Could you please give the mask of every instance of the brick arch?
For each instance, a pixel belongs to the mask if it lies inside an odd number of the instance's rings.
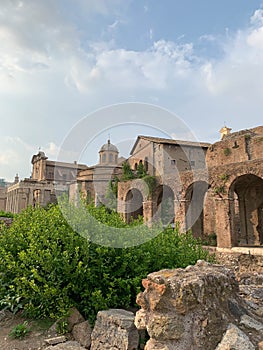
[[[229,199],[230,229],[231,238],[234,245],[241,246],[263,246],[263,176],[257,176],[261,172],[257,171],[256,174],[251,172],[247,172],[241,175],[236,176],[234,180],[230,183],[228,194]]]
[[[146,184],[143,180],[139,179],[136,179],[125,182],[119,183],[118,192],[118,211],[126,222],[130,221],[132,217],[136,218],[137,217],[144,214],[143,209],[143,202],[147,201],[149,194],[148,188]]]
[[[185,199],[186,195],[193,183],[201,182],[205,182],[209,185],[207,186],[210,187],[211,180],[210,180],[207,169],[202,169],[204,170],[190,171],[185,172],[180,176],[181,186],[180,197],[183,199]],[[178,194],[178,189],[177,192]]]

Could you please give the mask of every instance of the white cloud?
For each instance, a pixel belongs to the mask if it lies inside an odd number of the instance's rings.
[[[60,11],[53,0],[37,1],[33,0],[21,1],[15,0],[11,1],[3,0],[0,9],[0,103],[3,110],[2,119],[7,131],[13,138],[1,140],[0,176],[6,172],[6,167],[10,162],[8,176],[12,178],[15,173],[21,169],[21,176],[28,176],[30,172],[30,158],[40,145],[49,157],[56,157],[58,150],[57,145],[74,121],[96,108],[108,104],[129,101],[141,101],[158,103],[187,117],[193,128],[200,128],[201,139],[206,140],[210,127],[202,127],[209,125],[217,131],[225,119],[230,120],[231,127],[248,127],[248,113],[258,114],[254,118],[262,123],[260,113],[262,109],[263,89],[263,9],[257,10],[251,18],[250,27],[240,30],[234,34],[218,37],[207,34],[199,38],[203,42],[210,41],[224,49],[224,56],[214,59],[198,56],[194,43],[186,43],[184,35],[174,42],[163,39],[154,42],[150,47],[139,50],[125,49],[117,46],[113,39],[109,42],[99,40],[90,42],[72,21]],[[122,22],[121,17],[116,9],[124,3],[119,0],[76,0],[75,7],[83,9],[84,13],[98,13],[103,16],[111,15],[104,29],[114,31]],[[150,39],[153,35],[152,29],[148,32]],[[60,137],[55,137],[56,132]]]
[[[152,47],[146,51],[136,51],[120,49],[111,49],[104,46],[102,50],[94,52],[80,60],[75,60],[72,66],[70,79],[81,92],[86,92],[91,88],[110,86],[117,88],[138,88],[159,89],[168,88],[170,80],[175,79],[183,75],[187,74],[191,65],[188,59],[192,59],[193,48],[191,44],[179,45],[163,40],[154,43]]]
[[[263,24],[262,22],[262,27],[258,28],[254,30],[248,35],[247,40],[248,45],[257,50],[258,53],[260,50],[262,55],[263,45]]]
[[[59,146],[58,146],[53,142],[49,142],[47,146],[43,147],[43,149],[46,154],[49,157],[53,159],[56,159],[58,155],[60,150]]]
[[[256,26],[260,25],[259,26],[263,25],[263,9],[259,9],[257,10],[256,10],[250,20],[251,24]]]

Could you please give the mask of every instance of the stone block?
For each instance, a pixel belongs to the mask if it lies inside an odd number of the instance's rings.
[[[256,350],[255,346],[252,344],[246,334],[242,332],[239,328],[232,324],[230,324],[226,332],[223,337],[222,341],[220,342],[215,350],[230,350],[228,349],[235,350]]]
[[[83,347],[81,346],[80,345],[78,342],[74,341],[68,341],[68,342],[61,344],[56,345],[54,346],[50,346],[44,349],[47,350],[87,350]]]
[[[91,337],[91,350],[135,350],[138,348],[139,338],[139,334],[134,324],[134,313],[119,309],[111,309],[106,311],[101,311],[98,313],[96,322]]]
[[[71,332],[74,326],[85,321],[84,317],[82,316],[78,310],[74,307],[69,310],[69,316],[66,318],[68,323],[68,328],[69,332]]]
[[[59,337],[49,338],[48,338],[44,340],[46,344],[50,345],[54,345],[66,342],[66,340],[67,340],[65,336],[57,336]]]
[[[73,329],[72,334],[75,340],[82,346],[88,349],[91,344],[91,336],[92,330],[90,325],[88,321],[84,321],[84,322],[78,324],[73,327]]]

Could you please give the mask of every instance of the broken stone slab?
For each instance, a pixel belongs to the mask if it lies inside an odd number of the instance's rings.
[[[54,346],[50,346],[44,349],[45,350],[86,350],[86,348],[82,347],[78,342],[74,341],[68,341],[68,342],[61,344],[56,345]]]
[[[232,350],[256,350],[255,346],[252,344],[246,334],[242,332],[239,328],[232,324],[230,324],[220,343],[218,345],[215,350],[227,350],[231,349]]]
[[[57,336],[59,337],[49,338],[45,339],[44,342],[49,345],[54,345],[66,342],[67,338],[64,336]]]
[[[243,324],[245,327],[253,329],[257,331],[263,331],[263,325],[262,323],[247,315],[244,315],[241,317],[240,324]]]
[[[135,350],[138,348],[139,340],[139,334],[134,324],[134,314],[128,311],[120,309],[111,309],[106,311],[99,311],[97,317],[96,323],[91,335],[91,350],[106,350],[110,349],[123,350]]]
[[[74,338],[80,345],[84,347],[89,348],[91,344],[91,336],[92,330],[90,325],[88,321],[84,321],[84,322],[78,324],[73,327],[73,329],[72,334]]]

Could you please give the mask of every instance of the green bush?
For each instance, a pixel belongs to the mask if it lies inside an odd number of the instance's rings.
[[[13,328],[9,334],[10,337],[12,338],[16,338],[20,339],[25,337],[30,331],[30,327],[29,329],[27,321],[22,322],[24,323],[19,324]]]
[[[16,215],[10,212],[6,212],[2,210],[0,210],[0,217],[12,218],[16,217],[14,216]]]
[[[141,245],[128,248],[114,248],[102,246],[93,243],[74,232],[64,218],[58,206],[52,206],[46,209],[40,208],[29,208],[16,217],[11,227],[3,229],[0,233],[0,273],[1,277],[0,292],[0,301],[11,299],[18,302],[30,316],[35,318],[46,317],[59,318],[65,316],[70,306],[76,306],[92,323],[98,311],[102,309],[113,308],[127,308],[135,305],[135,298],[141,288],[141,281],[148,273],[165,268],[185,267],[190,264],[194,264],[199,259],[209,259],[208,253],[203,250],[200,244],[192,237],[191,233],[181,234],[177,230],[167,229],[154,238]],[[104,223],[113,226],[127,228],[127,224],[123,223],[117,213],[109,213],[105,207],[96,208],[89,206],[89,211]],[[136,229],[144,234],[151,230],[142,225],[137,224]],[[92,231],[92,224],[86,231]]]

